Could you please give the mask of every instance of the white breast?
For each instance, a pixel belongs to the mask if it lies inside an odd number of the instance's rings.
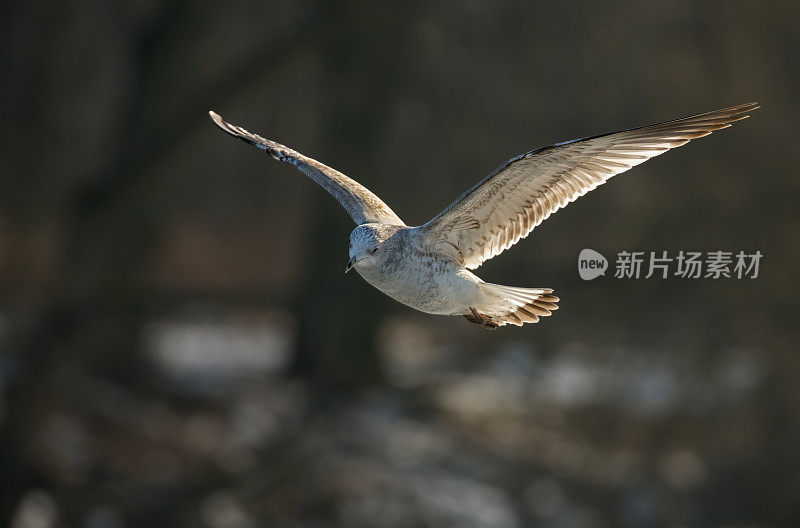
[[[480,294],[477,284],[480,280],[473,274],[445,255],[430,254],[413,251],[395,251],[400,248],[392,248],[385,252],[385,257],[379,265],[356,268],[359,273],[370,284],[394,299],[413,308],[430,314],[451,315],[467,313],[469,306],[479,302]]]

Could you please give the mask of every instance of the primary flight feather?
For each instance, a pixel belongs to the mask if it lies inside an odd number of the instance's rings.
[[[349,262],[346,271],[354,267],[366,281],[393,298],[413,308],[432,314],[463,315],[470,321],[492,329],[508,324],[520,326],[551,314],[558,300],[549,288],[519,288],[486,283],[469,271],[515,244],[555,211],[605,182],[610,178],[668,150],[731,125],[759,107],[757,103],[750,103],[652,125],[559,143],[527,152],[510,159],[459,197],[423,226],[409,227],[382,201],[362,185],[339,172],[278,143],[266,139],[226,122],[213,111],[209,113],[214,122],[227,133],[266,151],[273,158],[294,165],[337,199],[358,225],[350,236]]]

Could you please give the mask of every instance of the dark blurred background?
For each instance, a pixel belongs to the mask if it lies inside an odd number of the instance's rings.
[[[798,355],[798,201],[797,126],[800,115],[800,4],[796,2],[402,2],[44,2],[5,2],[0,19],[0,137],[0,525],[17,528],[82,527],[494,527],[800,526],[800,359]],[[556,141],[647,124],[754,100],[764,105],[750,119],[637,167],[553,216],[522,243],[477,271],[488,282],[553,288],[563,301],[556,315],[535,325],[488,332],[462,319],[423,315],[388,299],[354,274],[342,275],[352,222],[336,202],[299,173],[220,133],[206,116],[209,110],[338,168],[377,192],[410,226],[422,223],[509,156]],[[764,255],[758,279],[579,280],[576,254],[587,246],[613,259],[617,251],[760,250]]]

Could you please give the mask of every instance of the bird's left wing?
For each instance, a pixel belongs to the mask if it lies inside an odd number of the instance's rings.
[[[238,126],[230,125],[217,114],[210,110],[209,114],[215,124],[227,133],[247,143],[264,150],[274,159],[292,164],[331,194],[346,210],[358,225],[366,223],[379,223],[404,226],[403,222],[382,200],[362,185],[338,171],[285,146],[252,133]]]
[[[417,228],[441,250],[451,253],[471,270],[511,246],[527,235],[552,213],[605,182],[610,178],[670,149],[729,126],[732,122],[746,118],[748,112],[758,108],[757,102],[741,105],[644,127],[565,142],[531,151],[510,159],[462,195],[429,222]]]

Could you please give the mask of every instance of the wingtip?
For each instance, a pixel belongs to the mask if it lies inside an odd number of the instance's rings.
[[[756,101],[751,101],[751,102],[741,105],[741,108],[743,112],[750,112],[754,110],[758,109],[762,106]]]
[[[760,108],[760,104],[756,101],[751,101],[740,106],[740,110],[741,114],[735,118],[731,120],[731,123],[737,121],[746,119],[750,117],[749,113]]]
[[[212,110],[209,110],[208,114],[211,119],[216,125],[224,130],[228,129],[227,124],[222,118],[221,116]]]

